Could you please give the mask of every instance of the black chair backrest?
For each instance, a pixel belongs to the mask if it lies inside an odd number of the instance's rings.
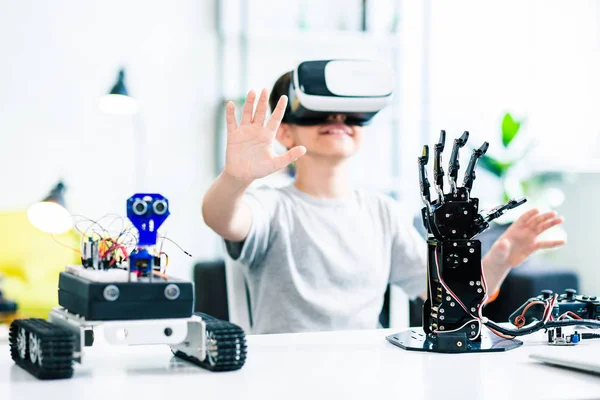
[[[223,320],[228,321],[229,319],[227,289],[225,270],[225,260],[199,262],[194,266],[193,277],[195,288],[195,301],[194,312],[202,312]]]
[[[194,312],[202,312],[223,320],[229,321],[227,285],[224,260],[215,260],[213,261],[205,261],[196,263],[193,272],[193,277],[195,288],[195,301]],[[379,319],[382,327],[389,328],[390,302],[390,292],[388,287],[385,292],[383,307]],[[414,318],[411,312],[411,322]],[[418,318],[420,318],[419,311],[417,311]],[[251,301],[248,297],[248,305]],[[252,322],[250,314],[250,324]]]

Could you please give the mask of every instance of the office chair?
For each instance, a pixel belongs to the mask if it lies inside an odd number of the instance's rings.
[[[194,268],[195,296],[196,300],[195,311],[207,313],[221,319],[235,323],[247,332],[251,332],[252,320],[251,302],[244,272],[241,268],[229,264],[222,260],[198,262]],[[401,330],[408,328],[411,319],[408,297],[399,287],[389,286],[384,297],[384,304],[379,318],[381,327]]]

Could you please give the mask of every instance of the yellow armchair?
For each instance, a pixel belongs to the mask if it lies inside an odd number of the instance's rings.
[[[59,273],[69,264],[77,264],[81,263],[79,249],[80,235],[73,230],[54,236],[36,229],[28,220],[26,211],[0,212],[0,273],[3,277],[3,290],[5,297],[18,303],[18,313],[20,317],[28,317],[47,318],[48,314],[52,307],[58,305],[58,281]]]

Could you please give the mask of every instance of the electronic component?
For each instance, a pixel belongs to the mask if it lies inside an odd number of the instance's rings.
[[[127,201],[127,216],[138,231],[139,235],[138,242],[138,246],[152,246],[156,244],[157,235],[157,231],[169,215],[168,202],[161,194],[155,194],[141,193],[130,197]]]
[[[153,194],[141,193],[135,195],[128,199],[127,204],[127,215],[139,233],[138,246],[129,256],[129,267],[131,271],[142,277],[148,277],[152,280],[154,268],[155,256],[150,254],[148,247],[156,245],[157,231],[169,215],[168,200],[159,194]]]
[[[563,321],[568,320],[574,323],[580,323],[581,326],[590,326],[583,322],[592,320],[600,321],[600,302],[596,296],[592,296],[576,295],[575,289],[566,289],[564,294],[558,295],[554,295],[552,291],[548,290],[543,290],[541,295],[530,299],[509,316],[509,321],[518,328],[535,323],[537,323],[544,320],[548,311],[548,300],[556,298],[551,311],[548,321]],[[578,343],[583,339],[600,338],[600,334],[586,333],[580,334],[576,331],[572,334],[564,334],[561,327],[547,327],[548,343],[551,345],[574,345]]]
[[[102,325],[105,338],[109,344],[124,345],[165,344],[170,346],[173,354],[212,371],[228,371],[240,369],[246,360],[245,333],[237,325],[199,313],[193,313],[194,299],[194,282],[172,278],[164,273],[169,259],[161,249],[156,249],[157,230],[169,215],[168,200],[161,195],[143,193],[132,196],[127,202],[127,214],[139,234],[134,237],[130,228],[125,228],[116,236],[111,236],[104,227],[85,237],[82,244],[82,266],[70,265],[60,274],[58,291],[59,305],[50,312],[48,321],[37,319],[15,319],[11,325],[9,334],[11,356],[16,364],[40,379],[55,379],[70,378],[73,374],[73,362],[82,362],[84,348],[94,344],[95,327]],[[136,243],[129,243],[132,235]],[[99,226],[98,221],[92,221],[95,226]]]
[[[129,252],[125,246],[120,241],[120,236],[116,238],[108,237],[103,237],[95,239],[89,237],[83,243],[81,254],[81,258],[82,266],[94,270],[108,270],[114,268],[124,268],[123,263],[128,260]]]
[[[572,346],[578,344],[581,340],[581,335],[576,331],[572,334],[566,334],[562,332],[562,328],[558,327],[559,328],[555,328],[549,329],[547,333],[548,337],[548,344],[556,346]]]
[[[570,345],[575,345],[581,343],[582,340],[600,339],[600,334],[588,332],[580,333],[577,331],[571,334],[567,334],[563,333],[561,327],[557,327],[555,328],[549,328],[547,333],[548,337],[548,343],[555,346]]]
[[[130,273],[125,269],[117,268],[112,268],[104,270],[98,270],[91,268],[87,268],[81,265],[67,265],[65,268],[65,272],[71,275],[80,277],[93,282],[137,282],[137,275]]]
[[[553,319],[559,320],[567,318],[574,319],[600,320],[600,301],[597,296],[593,296],[577,295],[575,289],[566,289],[564,294],[558,295],[553,312]],[[509,317],[509,321],[518,328],[520,328],[533,322],[541,321],[545,308],[545,302],[553,296],[552,290],[543,290],[541,295],[530,299],[526,302]]]

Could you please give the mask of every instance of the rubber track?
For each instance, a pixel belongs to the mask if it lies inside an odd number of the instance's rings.
[[[14,320],[11,324],[9,332],[10,350],[11,356],[15,363],[39,379],[60,379],[71,378],[73,374],[73,360],[74,342],[75,338],[72,333],[62,328],[56,326],[43,319],[20,319]],[[42,359],[41,366],[39,360],[32,364],[29,354],[30,349],[29,338],[32,333],[36,335],[40,340]],[[25,329],[27,341],[26,348],[26,356],[23,360],[18,353],[17,337],[20,328]]]
[[[207,356],[204,361],[200,361],[196,357],[190,356],[180,351],[173,353],[178,357],[194,363],[208,370],[217,372],[238,370],[243,367],[247,354],[247,349],[245,335],[244,331],[238,326],[229,322],[220,320],[204,313],[193,313],[199,316],[205,321],[207,334],[211,331],[213,337],[216,341],[217,346],[216,353],[216,361],[215,365],[211,365]]]

